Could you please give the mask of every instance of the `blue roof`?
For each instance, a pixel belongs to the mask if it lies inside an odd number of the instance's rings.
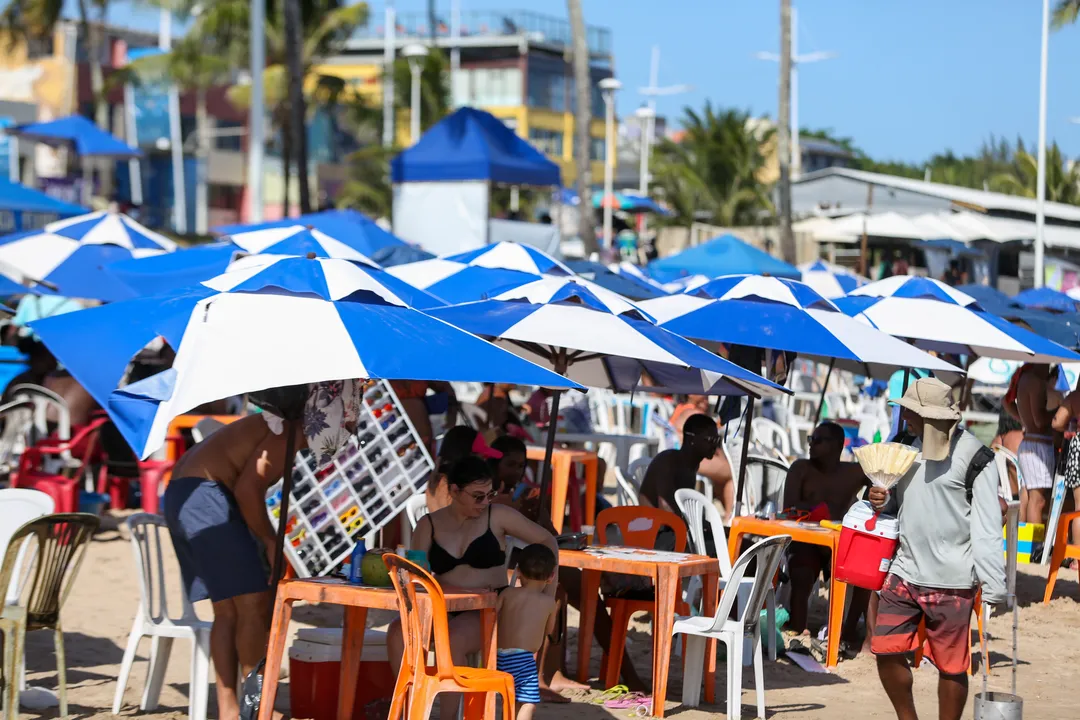
[[[464,106],[430,128],[415,145],[399,153],[390,163],[393,183],[483,180],[501,183],[537,186],[561,186],[559,166],[490,113]]]
[[[797,268],[750,245],[730,234],[725,234],[675,255],[651,262],[648,267],[651,276],[662,282],[670,282],[686,276],[698,274],[712,278],[724,275],[740,274],[765,275],[799,280],[803,276]]]
[[[0,210],[46,213],[54,213],[62,217],[76,216],[87,212],[86,208],[59,200],[37,190],[0,178]]]
[[[52,145],[71,144],[79,156],[90,156],[124,158],[138,157],[143,154],[139,149],[129,146],[118,138],[99,128],[90,120],[80,115],[74,115],[47,122],[26,124],[11,127],[6,130],[8,134],[34,141]]]

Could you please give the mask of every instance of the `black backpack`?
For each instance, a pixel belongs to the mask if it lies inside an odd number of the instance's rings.
[[[995,453],[989,448],[983,445],[974,455],[967,469],[965,477],[965,483],[966,499],[970,505],[973,497],[973,488],[975,481],[979,475],[989,464],[995,460]]]

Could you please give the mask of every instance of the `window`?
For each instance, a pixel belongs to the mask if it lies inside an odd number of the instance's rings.
[[[530,142],[547,155],[556,158],[561,158],[563,153],[563,133],[544,129],[532,128],[529,132],[529,138]]]
[[[452,92],[454,104],[460,106],[466,105],[483,106],[520,106],[522,101],[522,73],[517,67],[507,68],[475,68],[459,70],[452,78]]]
[[[605,158],[606,142],[604,138],[597,138],[590,138],[590,159],[594,161],[603,161]]]
[[[591,99],[592,113],[593,117],[601,118],[605,117],[605,106],[602,92],[599,87],[598,83],[601,77],[593,75],[591,79]],[[574,112],[576,107],[576,83],[574,78],[571,76],[567,78],[567,83],[570,99],[568,105],[571,111]]]
[[[243,123],[218,120],[216,126],[216,130],[213,141],[213,147],[217,150],[235,152],[241,152],[243,145],[243,136],[240,131],[243,127]],[[221,134],[221,131],[226,131],[226,134]]]
[[[559,112],[566,111],[569,106],[568,91],[570,85],[565,66],[557,67],[534,64],[529,66],[528,77],[528,106],[533,107],[553,110]]]

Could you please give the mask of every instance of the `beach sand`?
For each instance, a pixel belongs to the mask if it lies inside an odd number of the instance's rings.
[[[63,613],[71,714],[75,717],[112,717],[111,706],[122,656],[137,605],[139,592],[132,553],[121,516],[110,515],[95,538]],[[1039,566],[1022,566],[1018,582],[1020,613],[1018,693],[1024,698],[1027,720],[1077,717],[1075,689],[1080,685],[1080,591],[1075,572],[1062,570],[1053,602],[1048,607],[1041,604],[1046,572]],[[785,660],[765,663],[767,716],[813,720],[842,717],[873,718],[895,717],[877,678],[873,658],[861,656],[829,674],[809,674]],[[160,719],[184,718],[187,713],[187,691],[190,643],[177,641],[169,667],[159,709],[141,714],[138,704],[145,681],[149,640],[143,640],[120,716]],[[666,714],[684,720],[724,716],[725,668],[721,662],[717,670],[717,705],[688,709],[680,705],[682,677],[679,659],[673,658]],[[29,685],[54,689],[56,680],[51,630],[28,634],[26,655]],[[1011,618],[1010,614],[990,620],[991,689],[1009,690]],[[537,718],[568,718],[574,720],[629,716],[626,710],[608,710],[582,699],[568,705],[540,705]],[[915,695],[921,717],[936,717],[936,671],[928,665],[915,672]],[[297,606],[292,631],[305,626],[340,626],[341,611],[333,607]],[[638,615],[631,638],[634,661],[642,676],[650,673],[650,639],[646,615]],[[745,668],[742,699],[744,717],[755,717],[752,668]],[[178,592],[179,575],[174,558],[167,552],[166,561],[171,592]],[[288,679],[281,682],[278,707],[288,712]],[[825,598],[816,598],[812,616],[820,622],[824,616]],[[23,718],[56,717],[53,710],[21,712]],[[570,628],[570,661],[576,654],[576,629]],[[600,649],[593,645],[592,673],[598,673]],[[199,614],[209,619],[209,603],[200,603]],[[977,675],[971,682],[972,695],[981,683]],[[209,717],[216,717],[212,691]],[[571,626],[578,621],[572,610]]]

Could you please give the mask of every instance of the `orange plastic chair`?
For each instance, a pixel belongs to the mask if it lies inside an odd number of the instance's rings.
[[[1080,545],[1068,544],[1069,533],[1073,519],[1080,518],[1080,511],[1065,513],[1060,516],[1054,541],[1052,554],[1044,596],[1044,604],[1050,604],[1058,574],[1065,559],[1070,558],[1080,560]]]
[[[988,649],[984,633],[981,588],[976,594],[973,611],[976,617],[978,634],[982,657],[982,662],[988,662]],[[924,656],[927,652],[925,617],[920,622],[917,635],[918,645],[914,655],[914,666],[916,670],[921,664]],[[968,675],[974,675],[975,665],[974,657],[972,657],[968,669]]]
[[[613,525],[618,528],[623,546],[654,549],[658,533],[666,526],[675,532],[675,552],[685,552],[687,543],[687,526],[681,518],[670,512],[660,509],[642,506],[622,506],[603,510],[596,519],[596,529],[598,544],[603,545],[608,543],[608,528]],[[630,620],[635,612],[653,612],[655,601],[612,597],[605,599],[605,606],[611,610],[612,628],[611,641],[603,652],[600,675],[604,687],[613,687],[618,684]],[[689,608],[680,600],[676,609],[677,614],[690,615]]]
[[[514,679],[510,674],[495,670],[453,666],[450,647],[447,612],[443,592],[437,581],[426,570],[392,553],[384,557],[398,600],[404,646],[401,668],[395,686],[388,720],[404,719],[407,702],[409,720],[426,720],[430,715],[436,695],[443,692],[461,692],[466,696],[465,717],[481,717],[487,693],[497,693],[503,697],[503,719],[515,719]],[[423,614],[417,602],[418,585],[430,598],[435,660],[434,667],[426,664],[425,624]]]

